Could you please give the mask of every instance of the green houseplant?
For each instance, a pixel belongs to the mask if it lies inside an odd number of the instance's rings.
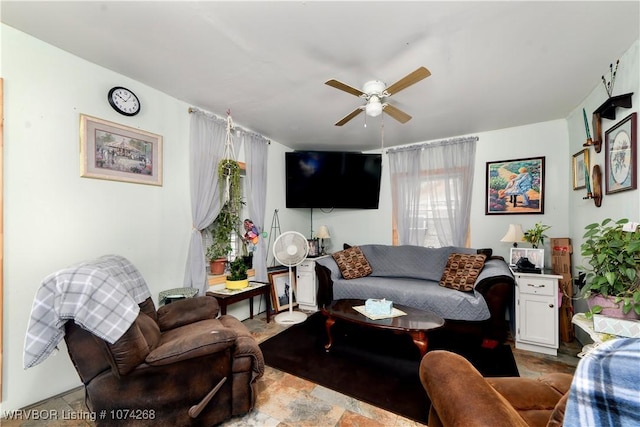
[[[538,246],[544,244],[544,239],[548,237],[543,233],[552,227],[543,224],[539,222],[534,225],[534,227],[524,232],[523,240],[531,244],[533,248],[538,248]]]
[[[235,231],[237,222],[239,218],[231,209],[229,203],[225,203],[215,220],[209,228],[213,241],[207,250],[207,256],[211,263],[211,274],[223,274],[224,270],[224,264],[228,255],[232,252],[231,239],[231,234]]]
[[[587,258],[588,266],[580,266],[579,270],[585,272],[586,285],[583,289],[583,297],[587,299],[590,309],[586,314],[589,319],[594,314],[604,313],[616,317],[615,313],[602,311],[611,307],[621,310],[623,316],[633,312],[640,317],[640,232],[637,227],[632,231],[624,231],[623,226],[628,223],[628,219],[621,219],[615,222],[608,218],[599,223],[590,224],[585,227],[584,242],[581,246],[581,255]]]
[[[222,159],[218,165],[218,181],[220,189],[221,202],[229,204],[229,209],[238,215],[238,226],[239,224],[239,217],[242,206],[242,191],[240,179],[241,175],[241,166],[237,161],[230,159]]]
[[[211,263],[211,274],[223,274],[224,270],[224,264],[228,256],[232,251],[232,244],[231,246],[232,234],[239,228],[242,203],[242,195],[240,179],[240,165],[237,161],[230,159],[222,159],[218,165],[218,177],[222,207],[218,215],[209,228],[213,242],[207,249],[207,256]]]
[[[226,278],[226,288],[231,289],[240,289],[244,288],[248,286],[248,282],[247,267],[242,257],[236,257],[236,259],[230,263],[230,272]]]

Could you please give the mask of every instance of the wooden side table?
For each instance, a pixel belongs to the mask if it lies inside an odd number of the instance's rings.
[[[220,305],[221,313],[224,316],[227,312],[227,306],[249,298],[250,318],[253,319],[253,297],[263,294],[265,298],[266,308],[266,315],[267,323],[269,323],[271,311],[269,302],[271,295],[271,284],[264,282],[250,281],[248,287],[240,290],[230,290],[225,288],[217,289],[213,291],[207,291],[206,295],[215,297]]]

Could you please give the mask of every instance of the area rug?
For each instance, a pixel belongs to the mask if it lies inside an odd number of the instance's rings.
[[[284,331],[260,344],[267,365],[392,412],[407,418],[426,424],[430,403],[427,395],[420,382],[418,373],[420,361],[419,352],[409,336],[364,328],[338,321],[332,328],[333,343],[330,353],[324,349],[327,339],[324,323],[325,317],[320,313],[314,313],[303,323],[291,326]],[[517,367],[509,345],[501,345],[492,350],[461,345],[453,341],[439,339],[430,344],[430,348],[445,348],[465,356],[485,376],[518,376]]]

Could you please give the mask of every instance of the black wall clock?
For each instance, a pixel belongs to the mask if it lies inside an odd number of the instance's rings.
[[[113,87],[108,93],[108,100],[111,106],[119,113],[128,116],[133,116],[139,113],[141,106],[138,97],[129,89],[122,87]]]

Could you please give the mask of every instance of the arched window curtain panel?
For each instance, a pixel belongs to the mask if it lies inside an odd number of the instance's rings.
[[[202,296],[208,289],[205,253],[203,249],[203,230],[212,223],[221,209],[217,171],[217,166],[224,154],[226,129],[226,120],[192,109],[191,113],[189,146],[190,152],[190,161],[189,166],[192,221],[191,235],[185,271],[184,286],[202,289]]]
[[[267,180],[268,147],[269,141],[260,135],[253,133],[246,133],[244,136],[244,146],[246,162],[246,185],[248,205],[250,217],[260,234],[264,231],[266,202]],[[253,266],[255,273],[255,280],[264,282],[268,280],[266,264],[266,258],[267,244],[262,234],[254,251],[253,262]]]
[[[464,137],[397,148],[388,150],[392,190],[393,211],[400,245],[435,246],[465,246],[469,229],[471,200],[472,196],[476,146],[477,137]]]

